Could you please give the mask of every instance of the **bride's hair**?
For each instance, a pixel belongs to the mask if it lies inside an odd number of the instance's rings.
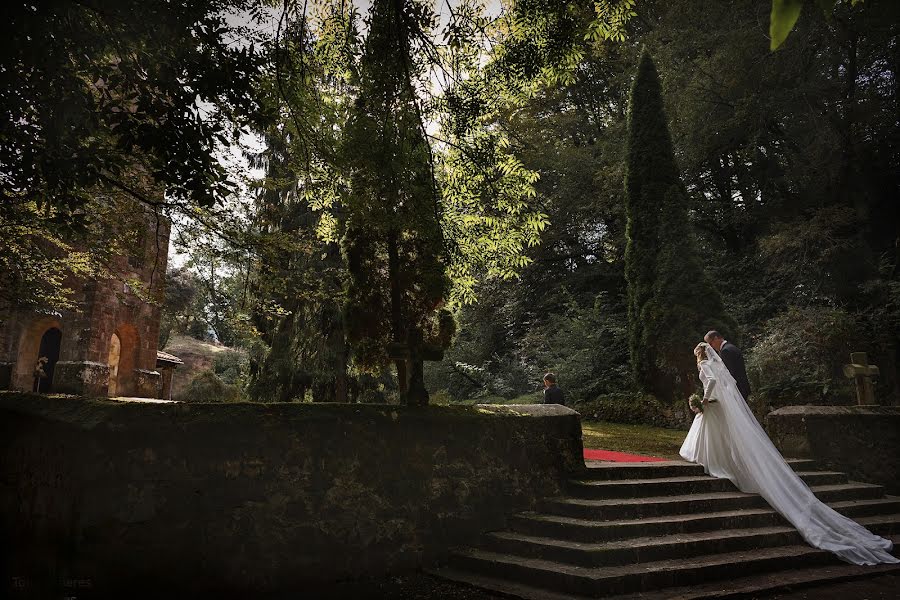
[[[699,343],[694,349],[694,353],[697,359],[698,364],[699,363],[704,360],[707,360],[706,343]]]

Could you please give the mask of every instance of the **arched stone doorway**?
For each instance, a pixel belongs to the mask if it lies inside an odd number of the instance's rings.
[[[35,358],[34,380],[33,391],[43,393],[49,393],[53,391],[53,378],[55,366],[59,359],[61,345],[62,333],[60,329],[56,327],[51,327],[45,331],[40,340],[38,352]],[[38,375],[39,363],[41,376]]]
[[[140,340],[136,328],[127,322],[119,325],[111,336],[108,361],[110,369],[110,375],[108,396],[131,396],[136,394],[135,369],[137,365],[137,355],[140,345]],[[115,372],[112,371],[115,365]]]
[[[35,382],[35,370],[39,358],[49,353],[47,364],[53,357],[51,371],[55,370],[56,363],[59,359],[62,334],[62,327],[58,319],[48,316],[40,316],[23,325],[19,337],[16,355],[16,362],[12,379],[12,388],[24,391],[34,391],[36,387]],[[42,392],[50,391],[46,377],[39,386]],[[46,365],[43,372],[47,373]]]
[[[117,333],[113,333],[110,340],[110,347],[108,357],[109,373],[108,396],[113,397],[117,395],[118,391],[118,373],[121,356],[121,341]]]

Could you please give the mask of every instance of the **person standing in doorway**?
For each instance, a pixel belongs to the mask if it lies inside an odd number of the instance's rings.
[[[544,392],[543,404],[554,404],[565,405],[564,397],[564,393],[558,386],[556,382],[556,376],[553,372],[545,374],[543,379],[544,387],[545,387]]]
[[[49,359],[45,356],[40,356],[33,371],[34,378],[33,391],[37,393],[41,393],[41,382],[48,377],[47,373],[45,369]]]

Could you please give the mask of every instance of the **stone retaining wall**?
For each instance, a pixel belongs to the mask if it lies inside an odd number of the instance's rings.
[[[142,404],[0,392],[2,443],[0,458],[0,507],[2,511],[4,576],[18,598],[52,596],[63,582],[85,586],[80,597],[134,597],[137,591],[159,590],[169,597],[214,596],[308,589],[310,584],[384,574],[433,564],[453,546],[472,543],[484,531],[502,528],[508,515],[534,507],[539,498],[557,493],[566,474],[584,467],[578,414],[562,406],[456,407],[403,408],[381,405],[294,404]]]
[[[787,406],[772,412],[766,418],[767,431],[781,452],[787,457],[812,458],[829,468],[848,473],[851,479],[884,485],[890,494],[900,494],[900,407],[884,406]]]

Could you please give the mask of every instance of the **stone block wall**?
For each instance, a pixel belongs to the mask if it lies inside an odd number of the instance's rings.
[[[84,394],[91,396],[102,396],[106,395],[109,382],[109,374],[110,370],[107,364],[88,361],[59,361],[56,365],[55,369],[53,391],[57,393]]]
[[[322,582],[382,575],[434,564],[454,546],[474,543],[482,532],[503,528],[509,515],[535,507],[540,498],[557,494],[567,474],[584,468],[578,414],[562,406],[456,407],[403,408],[383,405],[294,404],[147,404],[0,394],[2,449],[0,507],[5,531],[5,575],[25,578],[35,590],[64,578],[89,581],[96,597],[128,597],[121,593],[152,590],[183,596],[250,597],[263,592],[300,592]]]
[[[814,458],[823,466],[848,473],[853,480],[884,485],[890,494],[900,494],[900,407],[886,406],[787,406],[772,412],[766,417],[766,425],[769,436],[785,457]]]

